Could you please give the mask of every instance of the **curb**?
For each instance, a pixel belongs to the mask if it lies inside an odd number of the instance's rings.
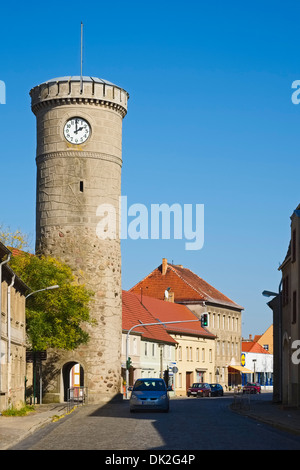
[[[288,432],[296,435],[300,435],[300,430],[292,427],[286,424],[281,423],[274,420],[263,417],[250,412],[234,409],[231,404],[230,407],[231,411],[238,414],[259,422],[269,425],[273,427],[282,431]]]

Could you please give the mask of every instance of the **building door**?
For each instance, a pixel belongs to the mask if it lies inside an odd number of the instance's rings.
[[[194,373],[190,372],[186,372],[186,392],[190,386],[191,386],[193,381],[192,380],[192,374]]]

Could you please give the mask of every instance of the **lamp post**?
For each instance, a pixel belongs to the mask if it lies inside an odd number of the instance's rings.
[[[33,389],[34,403],[35,405],[36,391],[36,352],[34,349],[33,354]],[[45,288],[34,291],[30,293],[25,297],[25,301],[26,301],[28,297],[42,291],[50,290],[54,289],[59,288],[59,285],[52,285],[54,286],[49,286]],[[41,360],[40,363],[40,404],[42,404],[42,379]]]
[[[148,326],[159,325],[164,326],[165,324],[186,323],[193,322],[197,322],[201,321],[201,319],[197,319],[195,320],[175,321],[160,322],[148,323],[140,323],[135,325],[128,330],[126,338],[126,400],[128,397],[128,387],[129,371],[127,366],[128,362],[129,346],[129,336],[132,330],[138,327],[144,326]]]
[[[278,293],[270,291],[264,290],[262,293],[263,296],[268,297],[273,297],[278,295]]]
[[[265,290],[262,293],[263,296],[268,297],[275,297],[279,296],[279,307],[278,330],[278,354],[279,372],[278,383],[279,381],[278,393],[280,403],[282,400],[282,300],[281,296],[282,290],[281,291],[282,285],[282,278],[279,284],[278,291],[279,292],[276,292]],[[274,322],[274,311],[272,308],[273,312],[273,324]]]
[[[59,288],[59,285],[52,285],[54,286],[49,286],[45,288],[34,291],[28,294],[25,298],[26,299],[30,296],[37,293],[42,291],[54,289]]]
[[[256,366],[255,368],[256,364],[256,359],[252,359],[253,364],[254,368],[253,381],[255,384],[256,382]]]

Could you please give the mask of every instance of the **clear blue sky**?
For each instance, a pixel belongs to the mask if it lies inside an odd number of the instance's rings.
[[[36,2],[14,4],[6,1],[1,7],[1,60],[0,79],[6,82],[6,105],[0,105],[1,165],[1,208],[0,223],[30,234],[34,243],[35,221],[35,118],[31,111],[29,92],[32,87],[53,77],[80,74],[80,22],[84,22],[84,74],[106,79],[126,89],[130,94],[129,106],[123,129],[123,153],[122,194],[128,196],[128,204],[141,203],[149,207],[153,203],[205,204],[205,242],[202,251],[186,251],[183,240],[128,240],[122,242],[122,260],[123,288],[128,289],[159,265],[163,257],[189,268],[245,308],[243,316],[243,335],[262,334],[272,322],[271,312],[261,294],[264,289],[277,291],[280,278],[278,267],[285,257],[290,235],[290,216],[300,201],[299,181],[300,107],[291,104],[292,82],[300,78],[300,36],[299,31],[300,3],[296,1],[184,1],[123,1],[87,3],[76,1],[59,4]]]

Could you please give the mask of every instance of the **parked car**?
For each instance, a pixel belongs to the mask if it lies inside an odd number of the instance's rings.
[[[220,384],[216,383],[214,384],[210,384],[211,392],[211,396],[223,396],[224,392],[223,393],[223,388]]]
[[[134,384],[130,399],[130,412],[133,412],[137,410],[144,410],[148,409],[155,410],[160,410],[165,412],[169,412],[169,397],[167,388],[164,380],[156,378],[149,378],[147,379],[138,379]]]
[[[187,396],[193,396],[197,397],[202,396],[211,396],[211,389],[208,383],[193,383],[191,387],[188,388],[187,392]]]
[[[259,383],[247,383],[243,388],[243,393],[261,393],[261,387]]]

